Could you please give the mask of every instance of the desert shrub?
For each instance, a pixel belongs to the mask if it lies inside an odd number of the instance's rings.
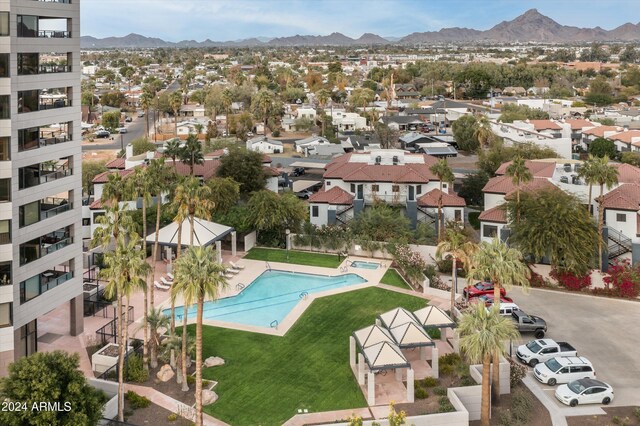
[[[465,386],[472,386],[477,385],[476,381],[469,375],[465,375],[467,376],[462,377],[460,385],[464,387]]]
[[[149,372],[143,368],[143,362],[141,356],[134,354],[136,355],[131,355],[126,359],[125,364],[124,377],[127,382],[143,383],[147,380],[149,376]]]
[[[134,409],[144,408],[148,407],[151,403],[149,399],[145,397],[140,395],[133,391],[128,391],[125,395],[125,399],[129,402],[130,406]]]
[[[447,393],[447,389],[443,387],[439,386],[435,387],[434,386],[433,393],[436,395],[441,396],[445,396]]]
[[[520,389],[516,389],[513,393],[512,404],[511,412],[515,421],[522,424],[527,424],[530,418],[533,407],[533,402],[530,395],[524,391]]]
[[[523,380],[522,379],[526,376],[527,368],[519,363],[510,358],[507,358],[510,364],[510,383],[512,389]]]
[[[561,286],[566,288],[572,291],[580,291],[591,286],[591,277],[589,273],[583,276],[578,276],[570,272],[559,272],[555,270],[551,270],[550,276],[556,279]]]
[[[415,393],[414,394],[416,399],[425,399],[429,397],[429,395],[427,391],[424,388],[420,387],[415,389]]]
[[[437,379],[433,377],[426,377],[426,378],[422,380],[422,386],[427,387],[433,387],[438,385],[439,383],[438,379]]]
[[[429,328],[427,331],[427,333],[431,339],[440,339],[441,337],[441,330],[438,328]]]
[[[177,420],[178,419],[178,415],[175,413],[171,413],[167,418],[167,419],[169,422],[173,422]]]
[[[456,411],[454,407],[446,396],[442,396],[439,400],[439,407],[438,412],[441,413]]]
[[[195,385],[195,377],[191,375],[188,375],[187,378],[187,384],[190,386]]]
[[[439,271],[442,273],[450,274],[452,272],[453,262],[451,257],[447,257],[436,261],[436,265],[437,265]]]
[[[640,408],[636,408],[634,411],[634,415],[639,422],[640,420]]]

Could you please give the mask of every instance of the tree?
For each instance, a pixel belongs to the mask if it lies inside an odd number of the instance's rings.
[[[153,95],[145,88],[139,99],[140,105],[143,109],[145,113],[145,137],[149,139],[149,110],[153,100]]]
[[[467,236],[462,232],[463,230],[457,224],[449,227],[445,230],[444,237],[437,245],[436,256],[441,259],[443,253],[449,253],[452,259],[452,282],[451,289],[450,312],[454,313],[455,301],[455,284],[457,280],[457,265],[458,261],[463,262],[465,269],[469,269],[471,257],[477,248],[477,245],[469,241]]]
[[[120,120],[121,114],[119,110],[109,111],[102,114],[102,124],[106,129],[110,129],[112,130],[118,128],[120,124]]]
[[[501,107],[501,114],[498,120],[504,123],[511,123],[516,120],[537,119],[549,119],[549,114],[541,110],[531,108],[525,105],[506,104]]]
[[[444,219],[442,214],[443,200],[443,183],[447,183],[452,184],[454,179],[453,172],[448,164],[446,159],[440,159],[438,162],[432,165],[429,170],[439,179],[439,187],[438,210],[437,214],[438,220],[438,240],[441,241],[444,229]]]
[[[247,204],[249,225],[258,232],[258,237],[261,238],[263,233],[270,232],[279,240],[283,239],[286,228],[295,232],[306,218],[307,214],[307,206],[292,193],[285,193],[280,195],[268,190],[261,190],[254,193]]]
[[[271,111],[273,107],[274,103],[274,93],[266,89],[262,89],[256,94],[252,100],[251,108],[254,115],[258,118],[262,118],[264,127],[264,135],[266,135],[267,129],[267,122],[271,115]]]
[[[353,219],[350,223],[351,227],[351,231],[360,244],[365,241],[382,242],[388,242],[407,243],[411,235],[410,224],[408,218],[404,215],[400,214],[398,210],[382,202],[376,202],[374,205],[366,209]]]
[[[82,182],[83,192],[88,195],[91,195],[93,192],[93,185],[92,180],[98,175],[106,171],[107,171],[106,165],[106,161],[89,161],[85,160],[82,164]]]
[[[204,299],[217,300],[223,290],[229,286],[223,274],[225,267],[215,261],[216,255],[212,247],[191,247],[187,250],[185,255],[176,261],[175,280],[172,290],[172,297],[175,298],[178,293],[182,295],[185,305],[197,302],[196,329],[196,363],[195,367],[196,381],[195,397],[196,401],[196,414],[195,425],[199,426],[203,425],[202,412],[202,329],[204,305]],[[183,335],[187,336],[187,329],[183,326]]]
[[[77,353],[72,354],[63,351],[37,352],[27,357],[22,357],[8,366],[9,374],[0,380],[0,399],[26,404],[27,410],[0,410],[0,423],[9,426],[48,425],[55,426],[78,425],[97,425],[100,420],[107,397],[103,392],[88,384],[86,379],[79,367],[79,357]],[[33,405],[38,406],[43,402],[60,406],[59,410],[32,410]]]
[[[137,138],[131,142],[133,150],[133,154],[134,156],[138,155],[143,154],[150,151],[156,151],[156,145],[145,138]]]
[[[454,138],[460,150],[471,152],[475,152],[479,148],[479,143],[476,134],[477,119],[471,115],[464,115],[453,122],[452,127]]]
[[[169,97],[169,104],[174,116],[174,135],[177,136],[177,123],[178,113],[182,105],[183,99],[182,93],[179,91],[174,91]]]
[[[399,137],[399,131],[392,129],[383,123],[376,122],[374,125],[374,129],[375,133],[379,140],[381,148],[386,149],[396,148],[398,143]]]
[[[481,170],[489,176],[494,176],[497,169],[504,163],[513,159],[514,157],[519,156],[526,160],[550,158],[557,158],[558,154],[551,148],[538,146],[532,143],[524,143],[513,146],[505,146],[503,141],[499,140],[494,142],[490,148],[479,152],[478,165]]]
[[[599,267],[601,271],[603,267],[602,255],[603,257],[603,242],[602,233],[604,225],[604,189],[605,185],[609,189],[618,183],[618,169],[609,164],[609,157],[606,155],[601,158],[597,157],[593,158],[594,166],[592,178],[600,187],[599,196],[597,199],[598,207],[598,239]]]
[[[513,321],[509,318],[501,316],[497,308],[487,310],[483,303],[476,303],[463,314],[458,325],[458,331],[460,335],[460,349],[474,362],[482,362],[481,426],[490,426],[490,366],[492,354],[504,354],[504,343],[508,340],[517,338],[519,334]],[[498,370],[497,364],[494,364],[494,372]]]
[[[179,139],[173,139],[166,142],[166,143],[163,155],[172,159],[172,164],[175,170],[177,167],[176,158],[180,157],[182,153],[182,148],[181,143]]]
[[[316,92],[316,97],[318,101],[319,105],[321,109],[321,117],[322,123],[321,134],[324,138],[325,120],[324,108],[331,97],[331,93],[326,89],[322,88]]]
[[[228,176],[225,178],[215,177],[207,181],[206,185],[210,188],[211,194],[211,199],[214,204],[216,213],[227,213],[232,207],[236,205],[240,197],[240,184]]]
[[[515,217],[516,223],[520,221],[520,212],[519,208],[520,204],[520,198],[521,186],[529,182],[533,179],[533,176],[528,168],[524,159],[520,156],[516,156],[506,170],[506,175],[512,177],[512,183],[514,184],[516,193],[516,213]]]
[[[589,148],[589,153],[597,157],[601,157],[607,156],[610,158],[614,158],[617,154],[616,146],[614,142],[608,139],[602,137],[598,137],[590,143]]]
[[[597,250],[598,230],[588,211],[584,209],[580,200],[576,196],[554,188],[532,192],[523,192],[519,207],[512,198],[507,202],[506,207],[508,214],[513,218],[518,208],[521,216],[520,222],[511,224],[511,234],[508,242],[523,253],[536,259],[544,257],[548,258],[553,269],[562,272],[568,272],[578,276],[584,276],[591,268],[594,261],[594,254]]]
[[[494,286],[494,310],[499,310],[501,291],[501,287],[510,290],[513,285],[519,285],[524,289],[528,289],[530,271],[523,261],[522,253],[514,248],[510,248],[497,237],[491,243],[483,242],[473,256],[471,260],[471,267],[467,275],[467,280],[478,280],[485,281],[488,277]],[[500,395],[499,367],[499,359],[501,351],[495,350],[493,360],[493,377],[492,384],[493,396],[492,401],[499,402]]]
[[[112,91],[114,92],[109,92],[102,95],[100,101],[102,105],[104,105],[116,108],[120,108],[127,101],[123,92],[117,91]]]
[[[190,171],[190,176],[194,176],[194,165],[200,165],[204,163],[204,157],[202,151],[202,145],[195,134],[190,133],[188,136],[186,141],[180,152],[180,158],[182,162],[189,165]]]
[[[612,89],[606,78],[602,76],[598,76],[590,82],[589,87],[589,91],[587,95],[584,100],[588,104],[600,106],[611,104],[613,102]]]
[[[479,147],[485,148],[490,146],[492,142],[496,139],[496,137],[491,128],[489,120],[486,115],[481,115],[476,122],[474,131],[473,136],[478,143]]]
[[[458,195],[465,199],[467,206],[479,206],[484,207],[484,194],[482,190],[490,178],[484,171],[479,171],[467,175],[462,181],[461,187],[458,192]]]
[[[621,160],[619,160],[623,163],[630,164],[636,167],[640,167],[640,153],[634,152],[623,152],[621,155]],[[83,171],[84,173],[84,169],[83,167]]]
[[[220,160],[220,165],[217,171],[218,177],[229,177],[240,184],[240,193],[246,194],[263,189],[266,183],[266,176],[262,165],[263,155],[259,152],[238,148],[232,148],[227,155],[222,156]]]
[[[233,103],[233,94],[229,88],[225,88],[222,93],[222,102],[224,109],[226,117],[225,122],[227,135],[229,135],[229,114],[231,110],[231,107]]]

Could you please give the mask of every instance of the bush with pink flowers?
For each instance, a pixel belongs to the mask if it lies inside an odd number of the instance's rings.
[[[628,298],[637,298],[640,294],[640,263],[632,266],[629,261],[627,259],[620,261],[615,260],[613,265],[608,268],[608,275],[603,278],[605,285],[605,290],[598,293],[603,293],[607,295]]]

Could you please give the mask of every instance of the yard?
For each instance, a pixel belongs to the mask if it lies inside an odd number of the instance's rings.
[[[394,269],[389,268],[385,273],[380,281],[380,283],[389,285],[397,287],[404,289],[411,289],[402,276]]]
[[[317,253],[278,249],[258,248],[253,247],[245,257],[247,259],[296,264],[321,267],[336,268],[340,265],[342,259],[333,254]]]
[[[204,357],[219,356],[226,360],[226,365],[203,370],[203,378],[219,381],[215,389],[219,396],[218,402],[204,408],[206,412],[230,424],[237,425],[280,425],[297,413],[298,408],[305,408],[312,412],[365,407],[366,402],[349,367],[349,337],[353,331],[373,324],[377,315],[399,306],[414,310],[425,306],[425,300],[377,288],[369,288],[315,300],[284,337],[280,337],[207,326],[203,329]],[[189,326],[190,333],[194,333],[194,326]]]

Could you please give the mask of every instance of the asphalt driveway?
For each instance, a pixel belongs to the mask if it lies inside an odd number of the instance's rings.
[[[536,315],[545,319],[548,325],[547,337],[559,341],[567,341],[575,347],[579,355],[588,358],[595,367],[597,379],[607,382],[614,388],[615,398],[611,405],[619,406],[640,405],[640,341],[640,302],[619,300],[537,289],[531,289],[529,295],[522,294],[520,289],[514,288],[509,294],[522,310],[531,315]],[[555,387],[539,384],[545,393],[552,398]],[[525,335],[524,340],[530,340],[535,337]]]

